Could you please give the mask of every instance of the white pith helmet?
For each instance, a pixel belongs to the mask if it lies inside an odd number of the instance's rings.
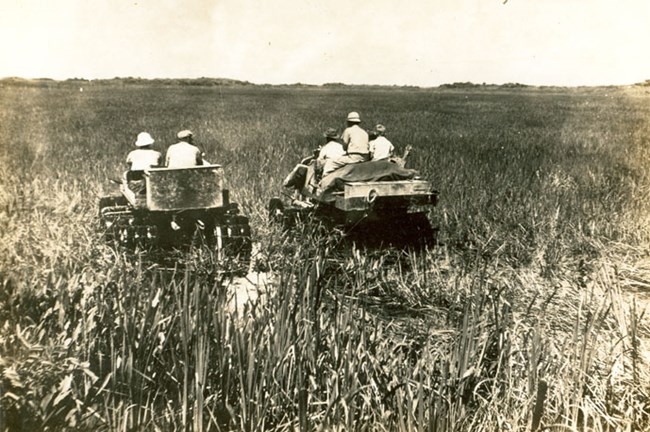
[[[137,139],[135,143],[135,146],[140,147],[142,147],[150,145],[154,143],[155,141],[148,132],[142,132],[138,134]]]
[[[347,117],[347,121],[352,122],[361,122],[361,120],[359,114],[356,112],[350,112]]]

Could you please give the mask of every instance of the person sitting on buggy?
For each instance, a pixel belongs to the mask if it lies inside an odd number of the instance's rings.
[[[369,148],[372,161],[383,160],[388,159],[392,157],[395,149],[393,145],[385,136],[386,129],[384,125],[380,124],[377,124],[372,134],[373,138],[369,142]]]
[[[326,142],[320,149],[317,159],[316,158],[315,171],[317,176],[319,179],[322,175],[324,167],[328,160],[334,160],[346,154],[342,144],[337,141],[340,137],[336,129],[332,128],[328,128],[323,134]]]
[[[345,154],[343,147],[338,141],[339,135],[336,129],[329,128],[322,134],[325,139],[325,144],[317,148],[312,155],[302,159],[285,179],[283,185],[288,188],[294,188],[298,193],[313,180],[318,181],[322,174],[325,164],[329,161],[340,157]]]
[[[177,133],[178,142],[169,147],[166,154],[166,164],[167,168],[186,168],[210,164],[204,160],[204,154],[195,144],[194,146],[193,134],[190,130],[183,130]]]
[[[359,113],[355,112],[350,112],[347,117],[347,125],[341,137],[345,154],[335,159],[329,160],[325,165],[322,173],[323,177],[336,170],[346,165],[364,162],[370,160],[369,149],[369,137],[367,132],[360,127],[361,119]]]
[[[160,166],[162,158],[161,153],[153,149],[154,140],[148,132],[142,132],[138,134],[135,144],[136,148],[127,155],[126,161],[128,168],[125,174],[125,180],[129,188],[135,193],[144,193],[145,189],[145,185],[143,173],[147,169]]]

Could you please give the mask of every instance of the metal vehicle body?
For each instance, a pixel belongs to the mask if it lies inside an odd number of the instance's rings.
[[[248,218],[239,214],[238,204],[229,202],[229,191],[223,188],[223,168],[219,165],[205,165],[188,168],[171,169],[167,168],[153,168],[143,171],[126,171],[120,184],[120,194],[101,198],[99,204],[99,218],[104,237],[108,241],[113,241],[123,246],[145,249],[179,249],[196,243],[204,244],[215,250],[220,258],[237,257],[243,263],[250,261],[251,247],[250,228]]]
[[[306,165],[305,182],[286,203],[278,198],[273,198],[269,204],[270,218],[284,222],[285,226],[291,226],[296,220],[310,216],[340,229],[366,243],[381,244],[421,244],[432,245],[435,241],[435,231],[429,222],[428,213],[437,203],[438,194],[429,181],[421,179],[414,175],[408,179],[388,179],[347,181],[343,178],[336,181],[336,187],[330,180],[330,186],[323,189],[323,183],[329,181],[323,178],[321,182],[314,182],[313,165]],[[365,162],[357,165],[372,164],[377,162]]]

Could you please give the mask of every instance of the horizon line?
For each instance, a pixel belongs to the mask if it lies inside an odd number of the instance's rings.
[[[106,81],[125,80],[148,81],[180,80],[185,81],[198,81],[202,80],[223,81],[229,81],[235,84],[241,84],[255,86],[299,86],[322,87],[326,86],[357,87],[398,87],[427,89],[448,86],[473,86],[477,87],[500,86],[545,87],[581,88],[582,87],[622,87],[627,86],[650,85],[650,79],[633,83],[613,84],[582,84],[574,85],[552,84],[529,84],[522,82],[514,82],[494,83],[466,81],[447,82],[436,85],[425,86],[414,84],[383,84],[365,83],[327,82],[320,84],[309,83],[305,82],[281,83],[262,83],[233,78],[219,77],[209,77],[205,76],[197,77],[164,77],[149,78],[129,76],[117,76],[109,78],[85,78],[81,77],[57,78],[44,77],[30,78],[18,76],[6,76],[0,77],[0,81],[16,80],[29,81],[44,81],[62,83],[73,81]]]

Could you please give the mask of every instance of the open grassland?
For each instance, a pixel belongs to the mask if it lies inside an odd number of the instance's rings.
[[[0,88],[0,284],[0,429],[7,430],[439,430],[648,430],[650,426],[648,320],[645,313],[650,285],[650,96],[646,88],[559,89],[497,88],[418,90],[158,86],[58,86]],[[98,197],[113,190],[107,178],[118,178],[137,132],[151,132],[160,150],[173,143],[176,131],[191,128],[210,161],[224,164],[231,196],[250,217],[258,250],[255,263],[271,270],[269,283],[261,288],[265,302],[246,304],[245,310],[231,311],[226,287],[231,283],[206,251],[187,254],[176,272],[164,271],[101,243],[96,220]],[[266,202],[281,191],[280,182],[300,157],[311,153],[325,127],[339,127],[348,111],[359,110],[368,128],[380,121],[397,147],[414,146],[408,162],[440,190],[440,205],[429,217],[439,229],[439,245],[425,253],[352,250],[342,254],[340,235],[316,236],[309,225],[284,235],[266,219]]]

